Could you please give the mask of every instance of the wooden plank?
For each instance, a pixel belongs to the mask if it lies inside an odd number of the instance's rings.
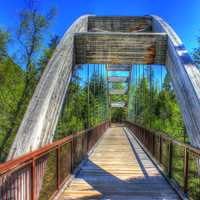
[[[121,108],[125,107],[126,103],[124,102],[111,102],[111,107],[116,108]]]
[[[93,33],[79,33],[75,34],[75,56],[76,64],[92,63],[117,64],[155,64],[165,64],[166,48],[166,38],[167,40],[166,34],[160,33]]]
[[[110,82],[117,83],[121,83],[126,82],[124,83],[128,82],[129,78],[128,76],[110,76],[112,77],[108,77],[108,81]]]
[[[118,65],[114,64],[110,64],[109,66],[108,64],[107,71],[112,71],[110,72],[114,71],[114,72],[118,71],[122,71],[129,72],[131,68],[131,66],[129,65],[122,64]]]
[[[78,175],[74,178],[69,187],[66,188],[60,198],[60,200],[81,199],[108,199],[129,200],[133,199],[150,200],[167,199],[165,200],[179,199],[175,193],[162,176],[154,165],[135,140],[133,141],[134,151],[131,146],[123,129],[124,128],[110,128],[105,134],[93,153],[82,167]]]
[[[108,65],[107,70],[108,71],[114,72],[118,71],[129,72],[130,70],[130,68],[128,67],[124,68],[126,67],[109,67]]]
[[[117,64],[111,64],[108,66],[112,68],[113,67],[129,68],[130,68],[130,65],[126,64],[119,64],[121,65]]]
[[[151,18],[146,16],[90,16],[88,19],[88,31],[93,32],[137,32],[151,32],[152,29],[151,24]]]
[[[110,95],[123,95],[127,93],[127,90],[125,89],[110,89],[109,92]]]

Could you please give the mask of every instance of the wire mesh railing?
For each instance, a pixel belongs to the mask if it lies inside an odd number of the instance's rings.
[[[140,142],[161,167],[165,175],[176,188],[178,188],[178,192],[180,192],[190,199],[196,200],[200,200],[200,149],[195,148],[187,144],[182,143],[175,140],[164,134],[152,131],[145,128],[140,125],[127,121],[128,126]]]
[[[33,152],[27,154],[15,160],[9,161],[5,163],[0,165],[0,200],[44,200],[51,199],[57,194],[59,190],[66,181],[70,176],[73,171],[87,154],[95,144],[109,126],[109,120],[97,126],[77,133],[55,142],[39,149]]]

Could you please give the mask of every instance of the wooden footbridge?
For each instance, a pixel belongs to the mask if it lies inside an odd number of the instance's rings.
[[[200,72],[191,59],[180,39],[169,25],[162,18],[155,16],[130,17],[110,16],[82,16],[73,23],[64,36],[54,53],[38,84],[17,133],[6,162],[0,165],[0,200],[45,200],[52,199],[69,200],[88,199],[117,200],[147,200],[200,199],[200,78]],[[142,106],[135,108],[136,102],[141,101],[146,94],[143,88],[140,98],[134,99],[134,95],[138,88],[138,83],[146,80],[144,66],[143,71],[139,69],[142,64],[149,70],[150,83],[147,87],[147,92],[152,89],[151,81],[152,69],[158,65],[167,69],[182,115],[188,137],[189,143],[181,143],[164,134],[146,128],[147,126],[136,123],[135,116],[148,117],[148,112],[142,113]],[[76,132],[65,137],[57,135],[59,128],[68,125],[66,118],[62,118],[70,100],[70,84],[80,90],[76,95],[87,101],[80,106],[73,97],[71,101],[76,103],[77,110],[82,106],[87,109],[87,113],[77,111],[79,118],[88,122],[81,124],[84,130]],[[123,119],[123,124],[111,124],[111,114],[114,109],[123,109],[130,114]],[[81,80],[73,81],[77,74],[82,76]],[[73,131],[78,125],[78,119],[73,125]],[[156,76],[162,75],[162,71],[157,71]],[[149,93],[150,104],[152,99],[152,93]],[[98,106],[94,106],[94,102],[98,101]],[[61,139],[55,141],[55,136]],[[120,87],[113,87],[119,83]],[[157,84],[160,88],[162,83]],[[137,114],[141,112],[142,116]]]
[[[68,187],[66,187],[60,198],[61,200],[70,199],[128,199],[126,200],[135,199],[139,199],[143,200],[146,199],[150,200],[161,199],[180,199],[176,193],[163,177],[158,169],[146,154],[142,148],[128,130],[124,127],[117,127],[115,128],[109,128],[105,133],[97,144],[93,151],[89,156],[89,158],[85,160],[80,167],[79,171]]]

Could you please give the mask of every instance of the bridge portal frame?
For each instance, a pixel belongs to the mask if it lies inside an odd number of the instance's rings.
[[[187,131],[193,145],[200,148],[200,73],[197,67],[193,62],[183,44],[177,35],[167,23],[159,17],[155,16],[133,17],[122,17],[118,16],[114,17],[83,16],[76,20],[66,33],[56,49],[41,78],[35,91],[18,131],[16,137],[9,154],[8,160],[19,156],[23,154],[34,150],[52,141],[57,123],[58,119],[70,80],[73,67],[84,59],[92,49],[96,51],[96,55],[104,55],[105,46],[99,47],[99,45],[94,46],[95,42],[91,42],[89,38],[95,36],[101,43],[106,39],[114,42],[107,43],[111,52],[107,51],[106,54],[111,54],[113,49],[113,44],[124,52],[129,51],[132,64],[142,62],[146,64],[150,64],[157,63],[161,64],[165,63],[167,69],[170,74],[177,99],[180,105]],[[120,64],[120,61],[114,53],[104,64]],[[75,39],[85,36],[86,42],[93,44],[85,49],[84,45],[85,41],[75,41]],[[83,50],[85,57],[79,59],[80,55],[76,55],[76,53],[81,54]],[[145,46],[144,37],[148,38],[149,44]],[[133,44],[127,50],[126,46],[128,43]],[[134,41],[134,37],[139,37],[140,39]],[[144,42],[141,52],[140,46]],[[82,49],[77,48],[78,44]],[[127,61],[124,58],[123,62]]]

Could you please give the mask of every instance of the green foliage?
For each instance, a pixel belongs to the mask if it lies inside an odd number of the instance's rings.
[[[151,76],[151,80],[149,77],[144,77],[136,84],[132,84],[130,88],[129,99],[128,115],[128,119],[149,128],[159,131],[168,133],[172,137],[181,141],[184,141],[184,133],[185,129],[182,117],[178,103],[177,103],[175,95],[170,81],[169,74],[166,74],[163,84],[162,89],[158,89],[158,84],[153,84],[152,79],[155,83],[153,72],[150,72]]]
[[[10,36],[8,32],[1,29],[0,30],[0,59],[1,59],[5,56],[7,55],[7,46]]]
[[[111,108],[111,121],[114,122],[120,122],[124,121],[127,117],[127,108]],[[123,95],[111,95],[110,97],[110,101],[113,102],[127,102],[128,96],[127,94]],[[112,89],[124,89],[128,86],[127,85],[126,83],[112,83]]]
[[[22,117],[20,118],[15,118],[16,114],[17,106],[17,104],[23,92],[24,88],[25,78],[25,74],[18,65],[14,64],[11,58],[5,58],[0,63],[0,134],[1,159],[3,159],[6,155],[9,150],[11,143],[12,145],[13,138],[5,145],[4,145],[7,134],[11,127],[12,126],[18,127]],[[15,135],[17,130],[18,129],[14,128],[13,131],[13,135]],[[5,154],[1,154],[4,153],[5,151]],[[3,149],[1,148],[4,147]]]
[[[126,119],[127,115],[127,109],[123,108],[112,108],[111,113],[112,118],[112,122],[117,122],[115,123],[119,122],[122,122]]]
[[[63,107],[62,112],[59,119],[54,140],[57,140],[75,132],[91,127],[93,127],[99,124],[108,119],[108,106],[107,85],[107,81],[102,73],[98,74],[94,72],[91,73],[90,78],[88,76],[86,81],[83,85],[82,80],[84,77],[79,75],[78,72],[79,70],[85,72],[86,66],[84,66],[76,70],[73,75],[67,92],[65,101]]]
[[[55,15],[56,14],[55,9],[51,9],[46,15],[40,13],[35,4],[36,3],[31,3],[33,1],[30,1],[30,3],[31,4],[27,6],[27,8],[22,10],[19,15],[20,19],[20,22],[19,27],[17,31],[17,38],[22,47],[21,51],[24,50],[22,54],[21,52],[21,58],[25,61],[24,62],[27,72],[31,72],[31,70],[34,70],[34,66],[37,62],[37,54],[41,47],[45,32],[46,32],[52,22],[53,19]]]
[[[48,49],[45,50],[39,64],[39,60],[40,50],[43,44],[44,37],[46,32],[50,25],[55,15],[55,9],[51,9],[46,15],[41,13],[34,3],[36,1],[30,0],[28,6],[20,12],[19,16],[20,20],[18,29],[17,30],[17,41],[19,42],[20,46],[18,53],[20,56],[20,62],[21,66],[15,64],[14,60],[8,56],[7,45],[9,41],[10,37],[9,33],[0,29],[0,161],[5,160],[11,146],[28,105],[40,77],[44,68],[54,51],[57,44],[57,37],[53,38]]]

